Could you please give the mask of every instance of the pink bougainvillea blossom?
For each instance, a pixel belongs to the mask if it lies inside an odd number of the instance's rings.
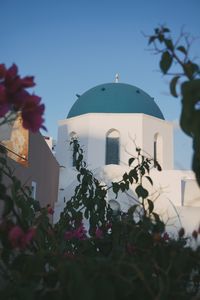
[[[164,241],[168,241],[170,238],[168,233],[166,232],[165,232],[162,237]]]
[[[66,240],[70,240],[74,238],[80,240],[84,240],[86,238],[86,234],[87,232],[83,224],[81,223],[79,227],[73,230],[67,231],[65,233],[65,238]]]
[[[96,228],[95,235],[96,238],[98,239],[103,238],[103,232],[100,228]]]
[[[36,229],[34,228],[30,228],[26,233],[22,230],[20,226],[16,225],[14,226],[13,226],[9,232],[8,237],[9,240],[13,248],[18,248],[23,249],[32,241],[36,234]]]
[[[26,245],[30,243],[36,235],[36,228],[32,227],[33,228],[30,228],[24,236],[25,243]]]
[[[21,243],[24,236],[24,232],[23,231],[20,227],[16,225],[17,226],[12,227],[9,233],[8,237],[11,243],[11,244],[14,248],[18,247],[21,248]]]
[[[81,222],[81,224],[74,232],[74,237],[80,240],[82,240],[86,238],[86,233],[87,233],[86,229],[85,229],[83,224]]]
[[[34,132],[38,131],[40,128],[47,129],[43,126],[44,120],[43,116],[45,107],[41,102],[41,98],[33,94],[30,94],[26,89],[30,88],[35,86],[34,77],[32,76],[26,76],[22,78],[18,75],[18,67],[14,64],[9,68],[7,70],[4,64],[0,64],[0,117],[4,117],[9,111],[14,113],[21,112],[23,124],[24,128],[28,129]]]
[[[54,213],[54,209],[49,205],[47,205],[47,210],[48,214],[53,215]]]
[[[72,231],[66,231],[64,236],[65,240],[71,240],[74,236],[74,232]]]

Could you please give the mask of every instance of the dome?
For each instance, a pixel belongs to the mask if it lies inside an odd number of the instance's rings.
[[[99,85],[87,91],[80,96],[73,105],[68,114],[67,118],[69,118],[89,113],[142,113],[162,119],[165,119],[160,109],[153,99],[146,93],[143,90],[131,85],[122,83],[108,83]]]

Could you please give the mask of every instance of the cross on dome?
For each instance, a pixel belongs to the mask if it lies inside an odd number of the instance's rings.
[[[115,78],[115,83],[118,83],[119,81],[119,75],[120,74],[116,73]]]

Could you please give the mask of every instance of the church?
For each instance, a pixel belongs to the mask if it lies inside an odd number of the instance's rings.
[[[77,184],[76,175],[77,175],[74,164],[73,150],[70,146],[70,138],[77,137],[84,151],[84,158],[88,167],[101,182],[109,186],[113,182],[120,180],[125,172],[130,169],[128,165],[128,161],[130,157],[135,155],[136,147],[142,148],[143,155],[158,161],[162,168],[161,173],[154,169],[151,170],[150,175],[153,181],[153,186],[147,181],[145,184],[150,194],[150,198],[154,203],[155,211],[159,213],[162,218],[171,232],[176,232],[180,227],[184,227],[187,233],[189,233],[198,228],[200,223],[200,191],[192,171],[185,171],[174,169],[174,165],[173,126],[172,122],[165,120],[163,114],[153,98],[140,88],[132,85],[118,82],[118,75],[115,82],[102,84],[94,87],[90,89],[81,95],[77,95],[77,99],[71,108],[66,119],[59,121],[57,142],[56,149],[56,158],[60,166],[60,173],[58,197],[55,207],[54,222],[58,221],[60,213],[64,208],[65,202],[70,199]],[[119,198],[115,199],[115,195],[110,189],[108,193],[108,201],[113,202],[118,205],[120,211],[127,211],[128,208],[135,203],[136,196],[134,191],[136,186],[133,186],[127,193],[119,194]]]

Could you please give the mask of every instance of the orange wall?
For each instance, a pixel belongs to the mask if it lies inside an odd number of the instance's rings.
[[[49,204],[53,207],[55,202],[57,199],[58,188],[59,172],[59,166],[56,160],[45,141],[42,135],[39,133],[34,134],[30,132],[28,142],[28,160],[26,164],[21,164],[14,160],[9,158],[9,165],[15,170],[14,173],[16,177],[20,179],[22,183],[30,187],[33,180],[37,183],[36,194],[36,198],[40,203],[42,207]]]

